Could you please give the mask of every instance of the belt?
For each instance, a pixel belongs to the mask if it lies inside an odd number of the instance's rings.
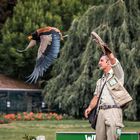
[[[120,106],[116,105],[103,105],[98,107],[100,108],[98,109],[103,109],[104,110],[114,108],[120,108]]]

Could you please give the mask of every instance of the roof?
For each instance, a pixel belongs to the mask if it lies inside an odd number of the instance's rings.
[[[1,74],[0,75],[0,90],[26,90],[30,91],[33,90],[42,90],[40,89],[39,89],[38,85],[25,83],[24,81],[17,80],[5,75]]]

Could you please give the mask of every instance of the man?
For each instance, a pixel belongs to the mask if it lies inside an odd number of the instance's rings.
[[[57,58],[60,48],[60,40],[62,39],[62,35],[59,29],[58,29],[54,27],[47,26],[47,27],[40,28],[35,31],[36,32],[31,33],[31,34],[28,38],[30,41],[29,45],[22,51],[19,50],[19,52],[27,51],[28,49],[34,47],[38,42],[39,44],[39,46],[37,55],[36,64],[32,73],[28,78],[28,82],[32,83],[32,82],[36,83],[39,77],[42,77],[44,72],[47,70],[54,60],[56,58]]]
[[[91,111],[96,105],[98,100],[99,99],[98,107],[98,116],[96,126],[96,140],[115,140],[119,139],[122,126],[124,128],[123,121],[122,111],[121,107],[127,103],[132,100],[132,99],[124,88],[123,86],[124,80],[124,73],[120,63],[115,57],[111,51],[107,46],[95,32],[92,32],[92,35],[95,39],[96,43],[98,43],[101,47],[104,54],[100,57],[99,62],[98,64],[101,70],[103,70],[103,76],[97,81],[93,99],[91,101],[88,107],[85,111],[85,117],[88,118],[88,116]],[[101,89],[104,84],[100,99],[99,98],[99,95],[101,91]],[[119,100],[119,98],[123,98],[123,102]],[[129,100],[125,101],[125,99],[126,98]],[[115,96],[118,95],[117,97]],[[121,97],[124,96],[126,97]]]

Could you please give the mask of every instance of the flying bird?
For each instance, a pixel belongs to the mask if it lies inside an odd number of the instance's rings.
[[[60,49],[60,43],[61,39],[63,39],[62,35],[59,29],[58,29],[54,27],[47,26],[47,27],[40,28],[38,29],[30,35],[29,34],[28,38],[30,41],[27,47],[23,50],[17,50],[18,52],[22,52],[26,51],[34,46],[39,42],[40,43],[37,54],[36,63],[33,72],[28,77],[28,78],[27,82],[34,83],[36,83],[39,77],[42,77],[44,73],[49,67],[57,57]]]

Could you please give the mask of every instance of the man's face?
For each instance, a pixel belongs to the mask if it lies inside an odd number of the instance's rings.
[[[101,57],[98,63],[100,69],[103,70],[109,67],[110,67],[109,61],[107,57],[108,56],[101,56]]]

